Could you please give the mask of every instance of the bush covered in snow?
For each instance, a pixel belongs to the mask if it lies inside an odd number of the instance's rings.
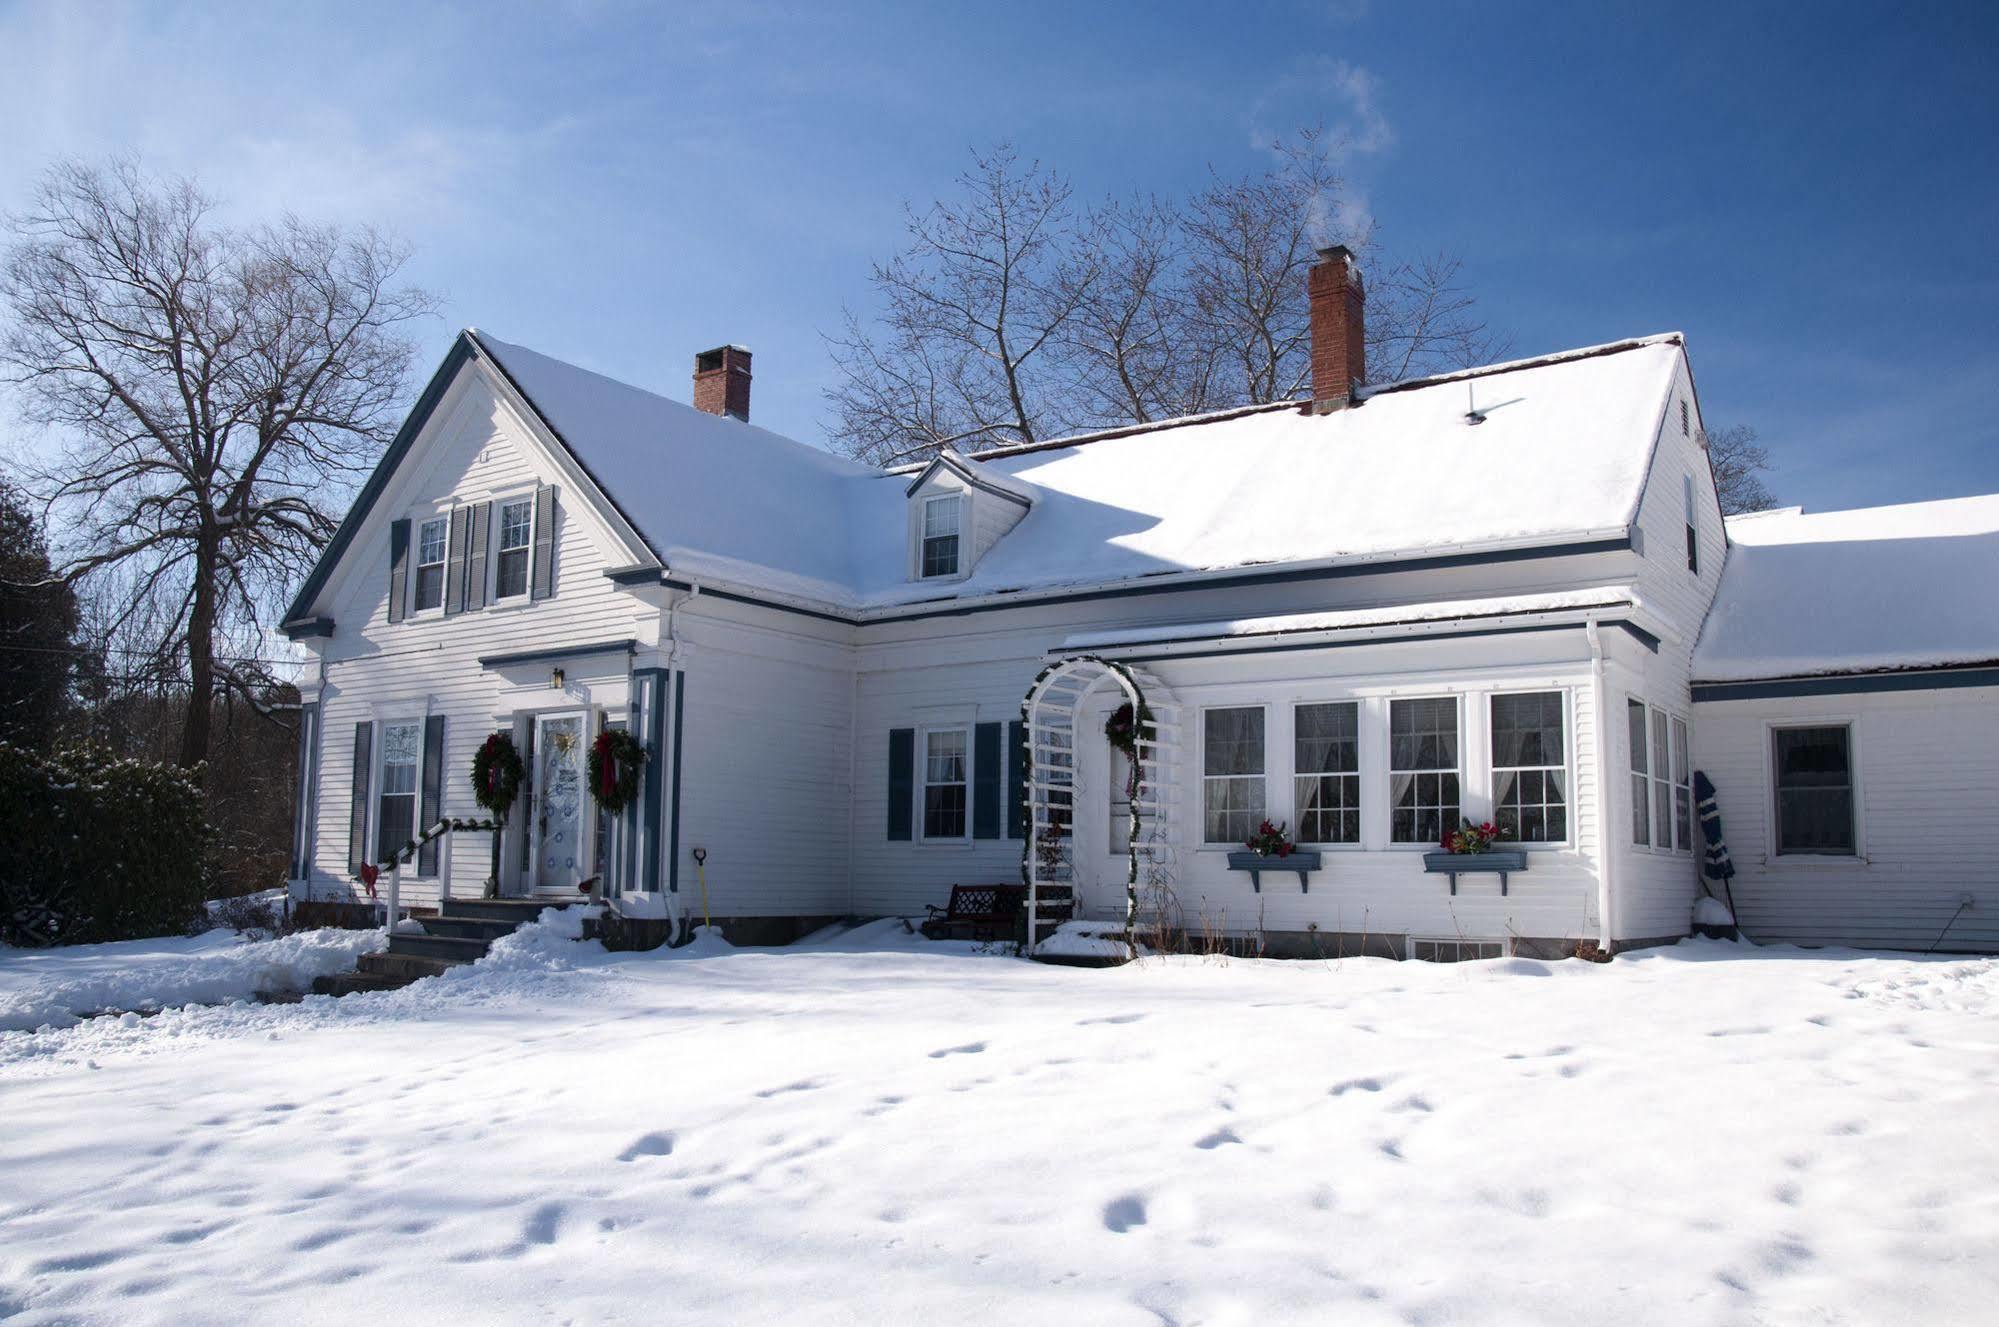
[[[119,758],[102,747],[76,747],[47,756],[0,743],[0,943],[24,947],[119,940],[183,932],[203,903],[211,830],[205,818],[199,772]]]

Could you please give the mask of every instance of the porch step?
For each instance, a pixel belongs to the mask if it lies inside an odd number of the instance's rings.
[[[488,951],[488,940],[484,938],[395,932],[389,936],[388,954],[433,957],[464,963],[474,962]]]
[[[461,899],[453,898],[442,902],[440,915],[444,918],[474,918],[504,921],[516,926],[535,919],[546,907],[567,907],[572,905],[571,900],[516,898]]]
[[[444,902],[439,915],[419,918],[425,933],[391,933],[387,950],[360,956],[355,972],[316,978],[313,984],[314,993],[338,996],[367,991],[391,990],[484,958],[492,942],[536,919],[545,907],[570,907],[571,900],[515,899],[455,899]]]

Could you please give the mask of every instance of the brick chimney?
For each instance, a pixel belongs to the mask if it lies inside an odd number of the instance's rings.
[[[1355,254],[1343,244],[1319,250],[1319,261],[1310,270],[1308,279],[1313,403],[1314,412],[1325,413],[1348,405],[1355,385],[1365,380],[1364,286]]]
[[[749,416],[751,377],[751,351],[736,345],[727,345],[697,354],[693,378],[693,404],[698,410],[747,422]]]

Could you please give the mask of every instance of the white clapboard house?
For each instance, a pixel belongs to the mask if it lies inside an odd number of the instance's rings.
[[[1694,655],[1728,555],[1685,346],[1669,334],[1362,390],[1362,296],[1350,253],[1333,248],[1311,273],[1314,399],[1239,409],[881,471],[750,425],[750,354],[733,345],[697,356],[692,407],[471,330],[460,335],[291,608],[285,630],[311,649],[293,893],[316,899],[362,898],[361,871],[441,819],[476,816],[469,769],[487,734],[506,730],[528,758],[529,790],[498,838],[443,835],[397,877],[405,905],[476,895],[576,897],[581,884],[634,912],[710,915],[737,939],[782,939],[835,917],[921,914],[958,884],[1033,881],[1038,898],[1070,891],[1083,918],[1165,917],[1193,930],[1258,937],[1274,952],[1440,955],[1625,948],[1686,935],[1698,888],[1692,771],[1711,749],[1744,868],[1745,916],[1802,938],[1907,939],[1861,919],[1937,904],[1917,883],[1932,855],[1884,791],[1842,841],[1812,807],[1812,864],[1792,869],[1762,838],[1790,804],[1766,785],[1792,725],[1849,726],[1856,776],[1889,775],[1888,708],[1922,709],[1910,747],[1956,724],[1903,691],[1840,700],[1695,685]],[[637,805],[602,816],[583,782],[583,752],[604,726],[628,728],[648,753]],[[1461,817],[1500,824],[1517,866],[1446,875],[1428,855]],[[1246,871],[1231,856],[1265,818],[1285,825],[1311,867]],[[1136,779],[1103,728],[1134,697],[1151,720]],[[1989,691],[1950,693],[1980,711],[1991,733]],[[1921,768],[1897,737],[1893,778]],[[1872,909],[1834,903],[1844,890],[1877,893]]]

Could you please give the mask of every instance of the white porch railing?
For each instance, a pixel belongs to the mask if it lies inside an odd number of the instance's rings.
[[[501,827],[499,821],[441,818],[420,835],[393,854],[388,861],[389,873],[386,902],[388,926],[392,934],[403,921],[400,904],[400,887],[404,868],[417,860],[423,848],[435,840],[440,840],[438,873],[440,906],[451,898],[452,836],[460,832],[476,832],[497,833]]]

